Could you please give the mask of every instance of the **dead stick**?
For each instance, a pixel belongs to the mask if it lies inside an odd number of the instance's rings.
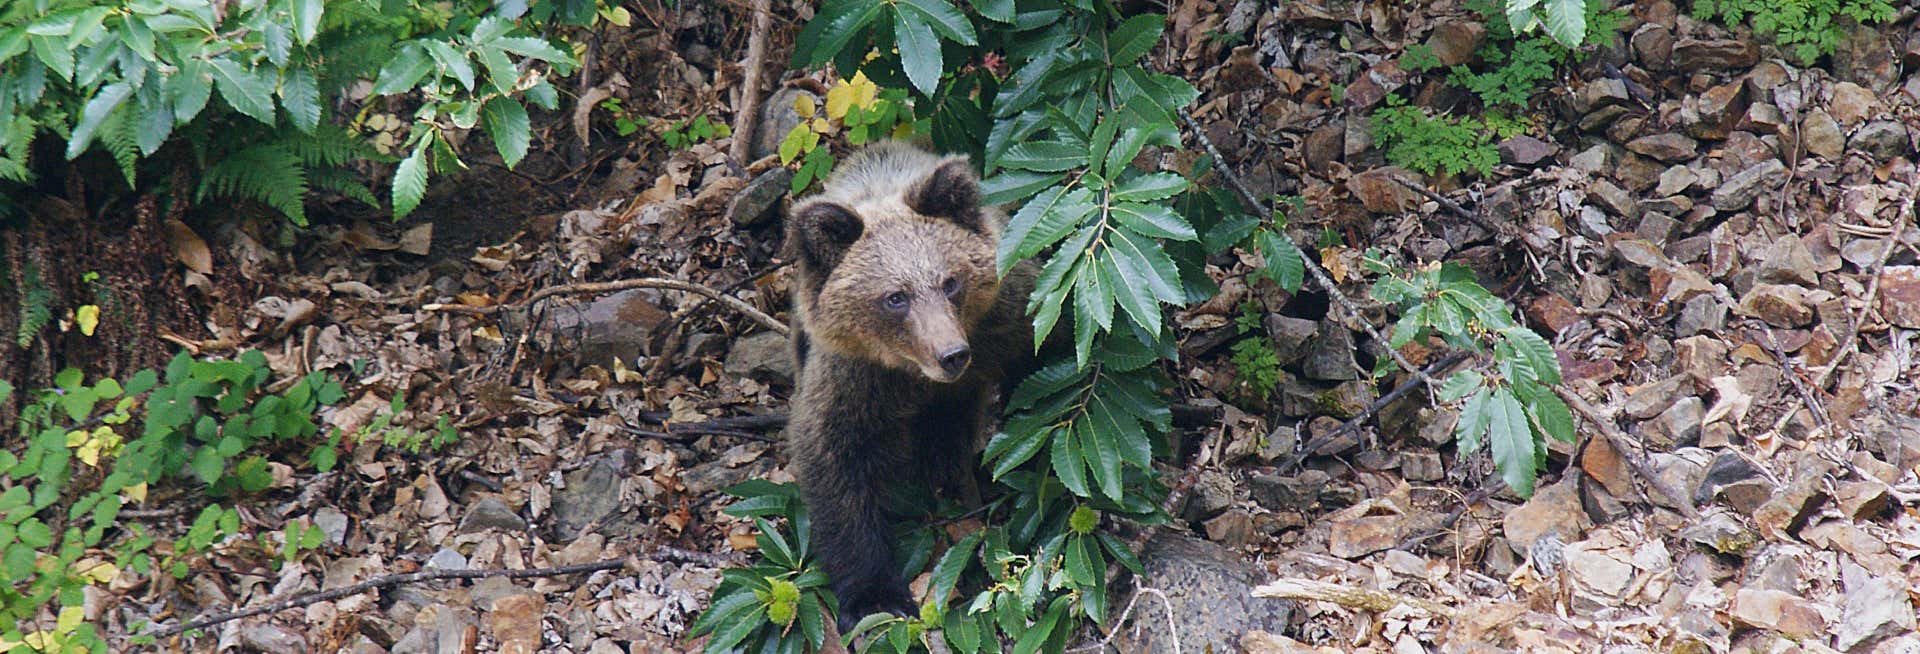
[[[1357,321],[1369,337],[1382,344],[1390,342],[1367,320],[1352,300],[1341,291],[1317,261],[1310,257],[1289,238],[1281,238],[1282,242],[1299,256],[1306,270],[1337,304]],[[1250,209],[1269,214],[1270,210],[1245,185],[1231,163],[1224,158],[1200,126],[1183,107],[1178,114],[1217,163],[1217,168],[1237,192]],[[1404,355],[1396,349],[1389,347],[1385,349],[1400,368],[1431,387],[1438,388],[1438,384],[1433,378],[1406,359]]]
[[[266,604],[213,615],[155,632],[152,637],[158,639],[238,619],[310,605],[372,590],[407,584],[446,579],[473,579],[494,577],[511,578],[534,578],[593,572],[624,567],[633,559],[641,558],[658,561],[699,564],[711,567],[727,567],[732,562],[719,555],[664,546],[653,546],[645,553],[631,557],[549,568],[461,570],[442,569],[384,576],[333,590],[304,593]]]
[[[760,100],[759,96],[767,45],[768,34],[771,30],[772,16],[770,9],[770,0],[752,0],[749,10],[751,17],[747,54],[742,70],[743,82],[741,87],[740,110],[734,117],[729,157],[743,165],[747,163],[751,142],[755,139]]]
[[[1404,606],[1441,617],[1452,618],[1456,616],[1456,609],[1433,601],[1398,593],[1343,585],[1309,579],[1283,578],[1256,587],[1250,592],[1254,597],[1321,601],[1383,614],[1399,606]]]
[[[654,278],[643,278],[608,282],[595,282],[568,284],[541,289],[519,304],[529,305],[553,296],[567,294],[591,294],[608,293],[637,288],[659,288],[693,293],[717,300],[742,313],[768,329],[784,336],[790,334],[787,325],[740,299],[701,285],[677,280]],[[435,303],[422,306],[422,310],[453,312],[475,315],[491,315],[513,305],[497,305],[480,307],[458,304],[444,304]]]
[[[1576,412],[1599,429],[1623,460],[1656,492],[1668,498],[1682,514],[1689,518],[1696,518],[1698,514],[1689,497],[1671,488],[1653,472],[1646,461],[1631,447],[1628,437],[1620,432],[1611,422],[1603,418],[1596,409],[1583,398],[1560,386],[1556,386],[1552,389]]]

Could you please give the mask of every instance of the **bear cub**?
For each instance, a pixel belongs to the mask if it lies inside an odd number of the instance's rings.
[[[996,249],[1007,215],[981,203],[981,187],[966,156],[938,156],[902,142],[884,142],[864,147],[835,168],[819,193],[795,203],[788,216],[786,240],[796,263],[793,344],[798,370],[788,429],[791,460],[811,517],[811,540],[834,584],[843,631],[871,612],[917,613],[894,556],[887,499],[899,491],[971,482],[977,447],[990,423],[993,398],[1032,371],[1032,325],[1023,311],[1038,269],[1024,262],[1002,279],[996,273]]]

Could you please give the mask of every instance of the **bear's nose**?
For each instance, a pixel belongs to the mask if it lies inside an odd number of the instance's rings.
[[[969,346],[960,345],[941,354],[939,360],[944,371],[951,375],[957,376],[965,369],[970,361],[971,354]]]

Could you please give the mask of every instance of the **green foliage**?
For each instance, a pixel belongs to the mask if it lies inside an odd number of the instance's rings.
[[[52,319],[52,303],[55,298],[42,277],[38,266],[31,261],[22,259],[20,277],[24,286],[18,290],[21,300],[18,309],[18,320],[15,338],[19,346],[23,348],[30,346],[39,333]]]
[[[1234,366],[1244,400],[1263,405],[1277,388],[1281,372],[1278,357],[1273,343],[1265,331],[1259,315],[1258,302],[1248,301],[1241,306],[1242,313],[1235,318],[1238,332],[1246,336],[1232,345],[1230,363]]]
[[[1486,107],[1524,107],[1536,91],[1547,86],[1555,78],[1558,67],[1567,61],[1583,57],[1585,48],[1602,44],[1619,30],[1625,20],[1624,12],[1609,10],[1606,0],[1548,0],[1548,35],[1529,34],[1539,23],[1523,16],[1516,22],[1515,6],[1535,7],[1539,0],[1509,0],[1503,5],[1497,0],[1469,0],[1467,6],[1479,12],[1488,22],[1489,39],[1477,53],[1482,62],[1477,68],[1458,64],[1451,69],[1450,81],[1475,92]],[[1566,20],[1579,26],[1576,38],[1563,38],[1553,27],[1559,20],[1552,16],[1577,10],[1579,18]]]
[[[1894,4],[1886,0],[1695,0],[1691,15],[1700,20],[1718,19],[1730,27],[1748,19],[1756,33],[1771,36],[1781,48],[1790,48],[1800,61],[1810,63],[1822,56],[1831,54],[1844,38],[1842,17],[1849,18],[1860,24],[1885,23],[1898,16]]]
[[[1402,69],[1418,73],[1440,68],[1444,65],[1430,46],[1423,44],[1411,44],[1406,47],[1399,62]]]
[[[867,78],[863,72],[856,72],[852,78],[840,80],[828,91],[823,115],[810,96],[797,97],[795,108],[803,120],[786,134],[778,150],[783,164],[790,164],[797,159],[800,163],[790,189],[797,194],[823,180],[835,165],[824,137],[844,131],[848,144],[856,146],[889,137],[905,138],[916,132],[912,103],[904,89],[882,89]]]
[[[827,587],[829,578],[813,558],[809,541],[809,520],[796,486],[751,479],[725,491],[741,500],[725,509],[726,514],[753,520],[758,531],[755,540],[762,557],[751,567],[726,570],[708,608],[691,627],[689,637],[711,634],[704,651],[713,654],[750,649],[754,651],[788,652],[817,651],[824,645],[825,625],[837,609],[837,601]]]
[[[1456,175],[1471,171],[1486,176],[1499,161],[1493,130],[1480,119],[1430,115],[1420,108],[1407,106],[1396,96],[1389,96],[1387,106],[1374,111],[1370,121],[1371,133],[1383,148],[1389,162],[1430,175],[1438,173]]]
[[[171,479],[202,485],[209,496],[231,498],[264,490],[273,483],[266,454],[275,444],[312,439],[316,433],[314,411],[342,399],[342,388],[319,372],[303,377],[276,394],[265,390],[271,374],[260,352],[248,352],[231,361],[196,360],[182,353],[160,373],[146,369],[122,381],[106,377],[87,384],[81,371],[69,368],[55,376],[55,387],[29,395],[16,426],[24,437],[18,448],[0,451],[0,470],[12,483],[0,499],[0,647],[19,642],[43,651],[105,651],[105,644],[91,626],[72,623],[67,616],[80,610],[84,589],[119,577],[164,572],[184,578],[191,558],[241,530],[235,509],[211,503],[200,512],[184,537],[163,548],[137,524],[117,519],[124,504],[145,499],[149,485]],[[285,561],[295,555],[292,548],[316,546],[316,535],[290,527]],[[43,615],[58,616],[51,626],[39,620]],[[0,387],[0,400],[12,391]]]
[[[23,184],[34,178],[28,143],[40,133],[65,138],[67,159],[100,149],[113,158],[131,187],[139,180],[138,167],[172,142],[240,141],[245,147],[220,149],[233,161],[215,161],[200,188],[200,196],[228,195],[262,201],[299,222],[305,219],[299,205],[311,187],[327,188],[364,201],[373,195],[332,170],[313,178],[314,160],[288,158],[289,141],[328,133],[321,128],[341,122],[331,112],[353,80],[373,78],[375,94],[417,102],[406,160],[394,177],[395,215],[405,215],[423,195],[430,157],[439,156],[439,169],[459,164],[444,139],[447,130],[483,127],[510,168],[526,154],[531,133],[522,99],[552,109],[558,94],[531,62],[546,62],[554,73],[566,74],[572,55],[533,35],[528,27],[594,20],[593,7],[569,8],[588,3],[508,3],[496,9],[468,2],[445,6],[312,0],[267,0],[218,6],[209,0],[45,0],[0,8],[0,117],[0,180]],[[160,158],[153,166],[170,171],[178,159]]]
[[[730,127],[724,123],[709,120],[707,116],[704,115],[675,123],[661,135],[663,140],[669,147],[677,150],[689,147],[693,144],[731,136]]]
[[[1568,406],[1551,390],[1562,378],[1557,356],[1547,340],[1513,320],[1510,307],[1479,284],[1470,270],[1453,263],[1427,266],[1397,274],[1388,274],[1396,268],[1370,250],[1366,260],[1369,271],[1383,275],[1370,290],[1373,298],[1401,309],[1401,317],[1392,328],[1389,345],[1395,348],[1435,335],[1454,348],[1491,354],[1491,366],[1486,370],[1466,369],[1449,377],[1438,391],[1441,401],[1462,402],[1456,432],[1462,453],[1475,452],[1486,442],[1504,482],[1523,498],[1531,495],[1539,468],[1545,463],[1548,436],[1572,444],[1575,426]]]
[[[623,105],[623,101],[618,98],[611,98],[601,102],[599,106],[613,116],[616,133],[622,137],[631,136],[647,123],[645,117],[633,115]]]

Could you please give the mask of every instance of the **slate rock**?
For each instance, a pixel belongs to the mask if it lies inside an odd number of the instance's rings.
[[[1525,166],[1532,166],[1556,154],[1559,150],[1559,146],[1528,135],[1520,135],[1502,141],[1497,147],[1502,160],[1507,163]]]
[[[1695,70],[1705,68],[1724,69],[1739,69],[1751,67],[1757,62],[1759,54],[1757,46],[1749,40],[1700,40],[1682,37],[1673,47],[1672,58],[1673,67],[1679,70]]]
[[[788,385],[793,383],[796,370],[789,338],[773,332],[759,332],[736,340],[723,363],[723,369],[726,374],[738,377],[750,377],[779,384]]]
[[[1309,379],[1327,381],[1346,381],[1359,379],[1359,370],[1354,359],[1355,348],[1351,332],[1336,320],[1321,320],[1314,337],[1309,341],[1301,370],[1302,374]]]
[[[1875,121],[1866,124],[1855,133],[1849,143],[1851,149],[1864,152],[1873,156],[1876,161],[1888,161],[1903,155],[1911,156],[1913,148],[1907,127],[1898,121]]]
[[[1741,298],[1735,310],[1740,315],[1757,318],[1775,327],[1790,328],[1805,327],[1813,322],[1815,314],[1806,299],[1806,291],[1803,287],[1781,284],[1757,284]]]
[[[469,533],[492,529],[513,532],[525,531],[528,524],[499,498],[487,497],[480,500],[470,507],[460,521],[458,528],[458,533]]]
[[[1787,171],[1785,165],[1776,159],[1768,158],[1728,177],[1712,194],[1712,206],[1719,211],[1733,211],[1746,208],[1764,191],[1777,187],[1783,181]]]
[[[1693,501],[1698,504],[1719,500],[1740,514],[1749,515],[1761,504],[1769,499],[1773,490],[1771,482],[1749,461],[1744,457],[1732,452],[1721,452],[1713,461],[1694,488]]]
[[[1626,146],[1628,150],[1664,162],[1671,163],[1693,159],[1697,154],[1698,142],[1692,138],[1676,133],[1664,133],[1641,137],[1630,141]]]
[[[1824,110],[1814,107],[1807,115],[1803,120],[1800,132],[1806,152],[1830,160],[1839,159],[1845,153],[1846,137],[1838,122]]]
[[[1920,266],[1902,265],[1898,266],[1887,266],[1882,269],[1879,301],[1881,313],[1890,323],[1908,329],[1920,329]]]
[[[1254,630],[1276,633],[1284,632],[1295,609],[1293,602],[1253,597],[1251,591],[1268,576],[1243,556],[1217,544],[1163,531],[1149,541],[1140,558],[1146,573],[1138,585],[1161,590],[1169,601],[1163,602],[1154,597],[1141,598],[1135,607],[1131,625],[1114,644],[1120,651],[1148,653],[1173,652],[1177,636],[1181,652],[1240,651],[1242,635]],[[1130,603],[1116,600],[1110,604],[1116,615]],[[1169,603],[1173,612],[1169,627]]]
[[[774,167],[758,175],[733,196],[726,209],[726,217],[734,224],[744,226],[759,225],[778,215],[774,210],[789,192],[794,174],[791,169],[784,167]]]
[[[555,542],[569,542],[578,538],[586,527],[598,524],[617,532],[619,524],[609,524],[624,508],[621,498],[622,481],[626,476],[632,455],[631,450],[620,449],[596,457],[585,466],[568,472],[563,476],[564,486],[553,491],[551,509]]]
[[[1708,548],[1717,553],[1735,556],[1744,556],[1757,542],[1757,536],[1728,511],[1716,510],[1702,516],[1700,520],[1682,529],[1680,535],[1690,541]]]
[[[1871,577],[1866,570],[1849,564],[1843,570],[1845,597],[1840,623],[1835,629],[1835,648],[1844,651],[1850,651],[1862,644],[1902,634],[1914,634],[1916,626],[1916,613],[1908,592],[1909,585],[1905,580],[1894,577]]]

